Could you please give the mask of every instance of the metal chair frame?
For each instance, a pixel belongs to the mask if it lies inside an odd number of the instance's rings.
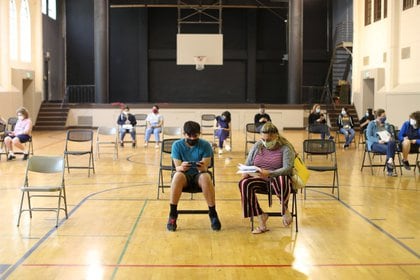
[[[253,123],[247,123],[245,127],[245,157],[247,156],[248,152],[248,145],[251,144],[253,145],[254,144],[257,142],[256,137],[257,134],[259,134],[259,132],[257,129],[255,124]]]
[[[334,194],[334,190],[337,189],[337,198],[339,201],[339,180],[337,160],[336,151],[336,143],[332,140],[312,139],[308,139],[303,141],[303,159],[308,169],[315,172],[333,172],[333,180],[332,185],[306,185],[304,192],[304,199],[306,199],[306,188],[332,188],[332,194]],[[313,156],[322,156],[327,159],[319,164],[311,164]],[[307,160],[310,155],[311,157],[311,161]],[[327,163],[328,157],[330,162]]]
[[[68,218],[66,194],[65,187],[64,178],[65,162],[63,156],[34,156],[30,158],[29,157],[25,174],[24,184],[21,188],[22,194],[20,204],[19,216],[18,217],[17,226],[19,226],[22,213],[26,211],[30,212],[30,218],[32,218],[32,211],[52,211],[57,213],[56,220],[56,228],[58,225],[60,209],[65,212],[66,219]],[[61,177],[58,185],[43,185],[33,184],[34,181],[30,174],[37,174],[50,174],[51,176],[55,176],[61,174]],[[57,207],[33,207],[31,203],[31,199],[36,197],[49,197],[58,198],[58,202]],[[28,209],[23,209],[23,203],[25,196],[27,196]],[[45,193],[51,193],[54,192],[59,193],[55,195]],[[64,207],[61,206],[61,200],[63,200]],[[31,194],[36,193],[38,194]]]
[[[97,128],[96,149],[96,156],[98,160],[100,157],[100,146],[104,146],[109,148],[113,148],[113,152],[112,152],[114,160],[118,158],[118,131],[116,127],[111,127],[101,126]],[[106,140],[100,138],[102,137],[106,137]],[[113,137],[113,139],[110,138]]]
[[[66,164],[66,168],[70,174],[70,169],[88,169],[88,175],[89,177],[91,168],[94,174],[95,172],[93,153],[93,131],[90,129],[67,129],[65,148],[64,153]],[[69,155],[76,156],[89,155],[89,166],[70,166],[69,161]],[[89,147],[82,149],[79,146],[78,149],[73,150],[71,146],[71,142],[80,143],[89,143]]]

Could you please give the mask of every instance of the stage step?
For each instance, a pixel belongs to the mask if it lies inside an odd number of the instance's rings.
[[[63,130],[67,129],[66,125],[69,109],[68,105],[62,105],[58,102],[46,102],[44,101],[41,106],[34,128],[34,130]]]

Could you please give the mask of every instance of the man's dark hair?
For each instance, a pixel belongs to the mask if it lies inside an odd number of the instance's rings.
[[[201,130],[200,127],[200,126],[197,122],[191,121],[186,121],[184,125],[184,133],[188,134],[189,135],[199,134]]]

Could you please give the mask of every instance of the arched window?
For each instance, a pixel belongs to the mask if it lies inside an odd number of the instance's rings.
[[[41,9],[42,13],[46,15],[47,13],[47,0],[42,0],[41,5]]]
[[[56,0],[49,0],[48,3],[48,16],[53,19],[56,20]]]
[[[22,61],[26,62],[30,62],[31,60],[31,27],[30,12],[28,0],[22,0],[21,4],[20,15],[20,56]]]
[[[14,0],[9,0],[9,14],[10,18],[9,27],[9,38],[10,46],[9,44],[10,50],[10,56],[11,60],[17,60],[18,58],[18,35],[17,18],[17,14],[16,1]]]

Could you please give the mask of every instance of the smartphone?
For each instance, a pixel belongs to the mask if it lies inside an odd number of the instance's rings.
[[[187,162],[190,164],[190,168],[198,168],[196,167],[201,165],[201,162]]]

